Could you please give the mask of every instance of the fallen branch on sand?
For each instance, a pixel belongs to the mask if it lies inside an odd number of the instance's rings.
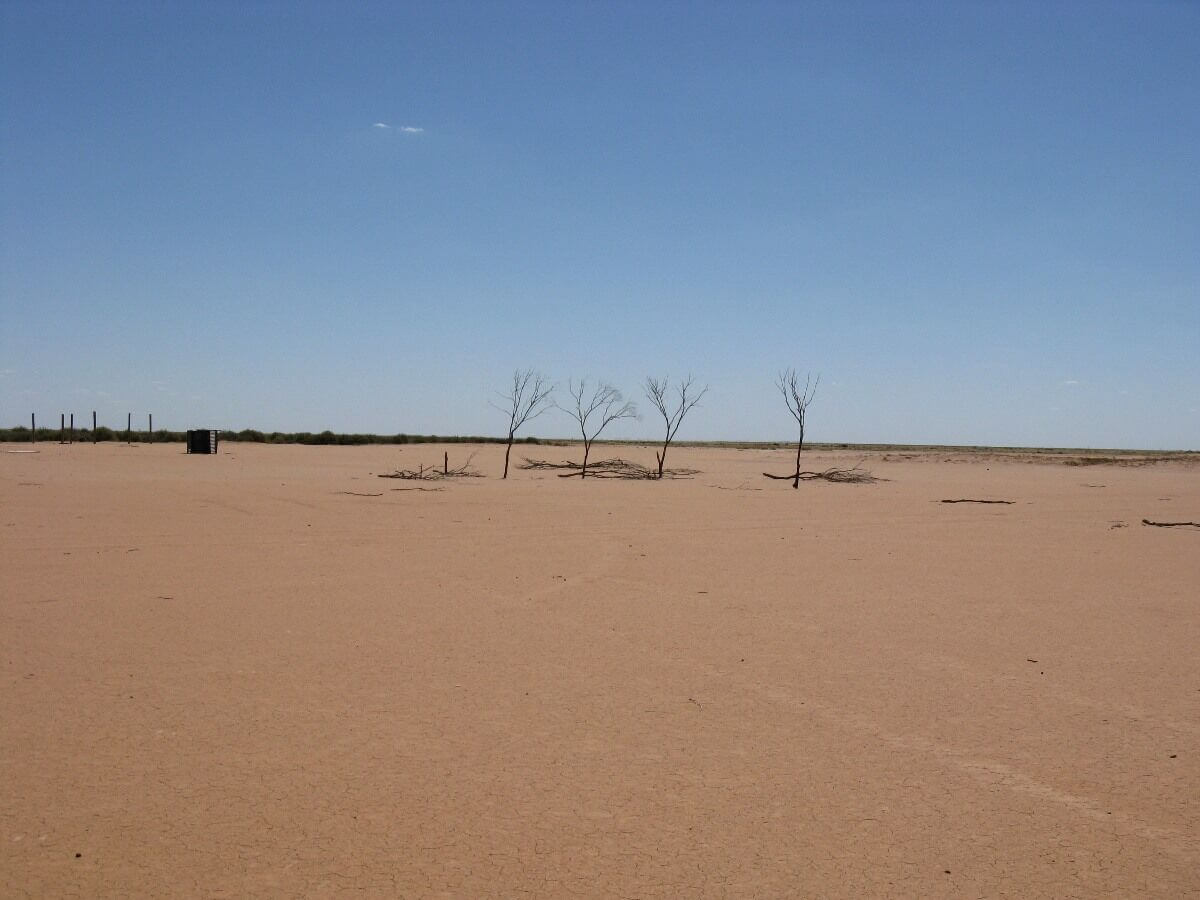
[[[884,479],[874,476],[871,472],[856,465],[851,468],[841,468],[833,467],[819,472],[813,471],[804,471],[782,475],[764,472],[763,475],[769,479],[791,481],[807,481],[820,480],[836,483],[847,483],[864,484],[875,483]]]
[[[341,494],[345,495],[363,497],[378,497],[383,495],[382,492],[378,493],[366,493],[347,491],[342,491]]]
[[[1142,522],[1144,525],[1157,527],[1187,527],[1200,528],[1200,523],[1196,522],[1162,522],[1154,521],[1143,518]]]
[[[587,469],[589,477],[606,478],[617,478],[635,480],[657,480],[658,474],[656,469],[651,469],[634,462],[618,458],[589,462]],[[569,461],[554,463],[544,460],[524,458],[520,468],[530,470],[568,470],[559,472],[559,477],[563,478],[581,476],[583,469],[581,464]],[[687,468],[663,468],[662,477],[670,479],[689,478],[699,473],[699,470]]]
[[[460,466],[451,469],[445,461],[442,468],[431,466],[420,465],[417,469],[403,469],[390,473],[381,473],[377,477],[410,480],[437,481],[443,479],[465,477],[485,477],[481,473],[471,467],[474,453]]]
[[[1016,501],[1005,500],[971,499],[944,499],[939,502],[948,504],[955,503],[997,504],[1012,505]]]

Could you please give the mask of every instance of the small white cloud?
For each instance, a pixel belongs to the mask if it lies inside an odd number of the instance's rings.
[[[401,126],[400,130],[405,133],[414,134],[419,134],[424,133],[425,129],[423,127],[409,126]]]
[[[391,128],[388,124],[381,122],[377,122],[372,125],[373,128],[386,130]]]
[[[15,370],[10,368],[0,369],[0,377],[6,377],[15,374]]]
[[[1067,379],[1062,382],[1063,385],[1068,386],[1076,386],[1082,383],[1078,380],[1074,379]]]

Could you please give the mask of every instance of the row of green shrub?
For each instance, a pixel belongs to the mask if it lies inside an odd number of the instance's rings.
[[[93,431],[87,428],[65,429],[38,427],[32,436],[37,442],[57,442],[63,439],[78,442],[123,442],[128,439],[142,443],[160,443],[181,442],[185,441],[185,434],[164,429],[151,432],[134,429],[130,431],[111,429],[105,426],[99,426]],[[27,427],[20,426],[13,428],[0,430],[0,442],[30,442],[31,432]]]
[[[220,441],[281,444],[334,445],[452,443],[505,443],[504,437],[412,435],[406,434],[384,435],[355,433],[341,434],[327,430],[319,433],[301,432],[296,433],[264,432],[252,428],[239,431],[219,431]],[[75,442],[114,441],[120,442],[130,440],[141,443],[184,442],[187,433],[162,429],[151,432],[135,429],[129,432],[101,426],[94,430],[82,428],[63,432],[56,428],[38,428],[33,435],[33,440],[44,442],[55,442],[72,435]],[[0,429],[0,442],[29,442],[32,436],[29,428],[19,426],[14,428]],[[543,442],[536,437],[518,438],[517,443],[538,444]]]
[[[219,440],[278,444],[339,445],[394,444],[451,443],[506,443],[504,438],[489,436],[451,436],[403,434],[387,435],[356,433],[336,433],[326,430],[319,433],[301,432],[296,433],[264,432],[252,429],[247,429],[240,431],[219,431]],[[537,437],[519,438],[516,443],[538,444],[542,442]]]

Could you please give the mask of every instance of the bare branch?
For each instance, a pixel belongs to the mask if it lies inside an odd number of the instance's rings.
[[[587,390],[587,380],[581,380],[577,386],[571,381],[568,388],[574,403],[570,408],[558,407],[573,417],[580,425],[582,439],[589,444],[595,440],[604,429],[615,420],[626,418],[635,418],[637,414],[635,403],[624,401],[620,391],[610,385],[599,383],[589,394]],[[592,429],[589,434],[589,422]]]
[[[587,465],[590,477],[603,477],[633,480],[650,480],[660,478],[655,471],[632,461],[616,458],[591,462]],[[582,466],[578,463],[567,460],[560,463],[554,463],[544,460],[537,460],[526,457],[518,468],[529,470],[561,470],[559,476],[565,478],[581,475]],[[687,468],[665,469],[662,477],[674,479],[687,479],[699,474],[699,470]]]
[[[820,376],[813,380],[810,374],[806,375],[806,379],[802,390],[799,384],[797,370],[790,368],[779,373],[776,384],[784,398],[790,412],[800,425],[803,433],[807,409],[814,397],[816,389],[819,384]]]
[[[799,479],[804,481],[821,480],[838,483],[874,483],[885,479],[875,476],[871,472],[856,465],[851,468],[842,468],[832,467],[819,472],[806,470],[798,473]],[[764,477],[776,480],[793,480],[797,477],[796,473],[784,475],[779,475],[763,472]],[[959,502],[957,501],[942,501],[946,502]]]
[[[489,401],[489,405],[509,417],[508,435],[512,436],[528,421],[540,415],[550,407],[554,386],[548,383],[543,375],[531,369],[513,371],[512,389],[509,394],[496,394],[505,403],[502,405]]]
[[[379,473],[377,477],[407,480],[440,480],[450,478],[458,478],[469,477],[473,478],[484,477],[481,473],[474,469],[472,463],[475,455],[473,452],[464,463],[454,468],[419,465],[417,469],[399,469],[391,473]]]

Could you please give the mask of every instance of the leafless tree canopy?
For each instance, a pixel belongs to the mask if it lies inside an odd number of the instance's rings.
[[[665,425],[665,436],[661,452],[656,452],[658,467],[658,478],[662,478],[667,450],[687,413],[696,406],[707,392],[708,385],[696,391],[694,377],[690,375],[676,386],[676,397],[670,397],[669,378],[647,377],[643,387],[647,397],[663,417]]]
[[[812,379],[811,374],[806,374],[806,379],[802,389],[799,384],[798,373],[795,369],[788,369],[780,372],[776,382],[777,387],[783,396],[789,410],[800,426],[800,437],[803,442],[807,409],[814,397],[820,378]]]
[[[589,391],[586,378],[576,385],[573,380],[568,382],[568,388],[572,401],[569,407],[557,406],[572,417],[580,427],[584,448],[584,459],[579,473],[581,478],[586,477],[588,458],[592,444],[608,425],[617,420],[637,417],[635,404],[625,400],[618,389],[601,382]]]
[[[503,478],[507,478],[510,454],[516,431],[528,421],[538,416],[552,404],[553,385],[547,383],[543,375],[531,369],[513,371],[512,391],[508,394],[499,394],[504,404],[490,403],[493,407],[509,417]]]

